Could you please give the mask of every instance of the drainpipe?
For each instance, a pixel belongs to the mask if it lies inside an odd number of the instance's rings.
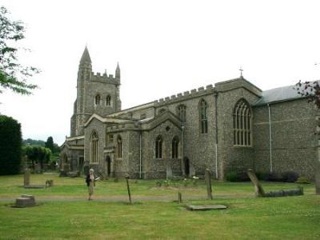
[[[142,133],[143,132],[139,131],[139,178],[142,179]]]
[[[215,161],[216,175],[216,179],[220,178],[219,177],[218,166],[218,111],[217,106],[218,106],[217,102],[218,98],[218,92],[216,92],[214,93],[215,101],[215,132]]]
[[[274,172],[273,171],[273,167],[272,150],[272,133],[271,116],[271,109],[269,104],[267,104],[268,108],[269,128],[269,155],[270,169],[270,173]]]

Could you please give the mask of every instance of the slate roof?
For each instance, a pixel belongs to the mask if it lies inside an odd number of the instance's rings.
[[[291,85],[291,86],[280,87],[278,88],[267,90],[262,92],[261,97],[253,106],[258,106],[273,103],[279,102],[292,100],[300,98],[303,98],[298,94],[296,89],[294,89],[295,85]]]

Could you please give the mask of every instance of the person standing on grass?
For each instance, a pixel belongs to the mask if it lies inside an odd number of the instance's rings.
[[[91,168],[89,171],[89,173],[86,178],[86,184],[87,182],[89,196],[88,200],[93,200],[92,197],[94,189],[95,183],[94,170]]]

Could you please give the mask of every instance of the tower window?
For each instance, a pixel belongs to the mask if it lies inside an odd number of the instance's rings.
[[[100,105],[100,103],[101,99],[99,94],[98,93],[95,97],[95,105]]]
[[[106,106],[111,106],[111,97],[109,94],[106,98]]]

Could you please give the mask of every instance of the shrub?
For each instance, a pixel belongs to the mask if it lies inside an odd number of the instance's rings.
[[[282,178],[284,182],[288,182],[292,183],[296,182],[299,176],[299,174],[293,171],[287,171],[282,173]]]
[[[250,180],[246,172],[242,171],[231,171],[227,173],[226,174],[226,180],[232,182],[241,182],[248,181]]]
[[[20,173],[20,166],[22,154],[22,140],[21,127],[19,123],[14,119],[8,116],[0,115],[0,162],[1,166],[0,171],[0,175],[12,175]]]
[[[311,183],[309,179],[305,177],[299,177],[296,182],[296,183],[301,184],[310,184]]]

